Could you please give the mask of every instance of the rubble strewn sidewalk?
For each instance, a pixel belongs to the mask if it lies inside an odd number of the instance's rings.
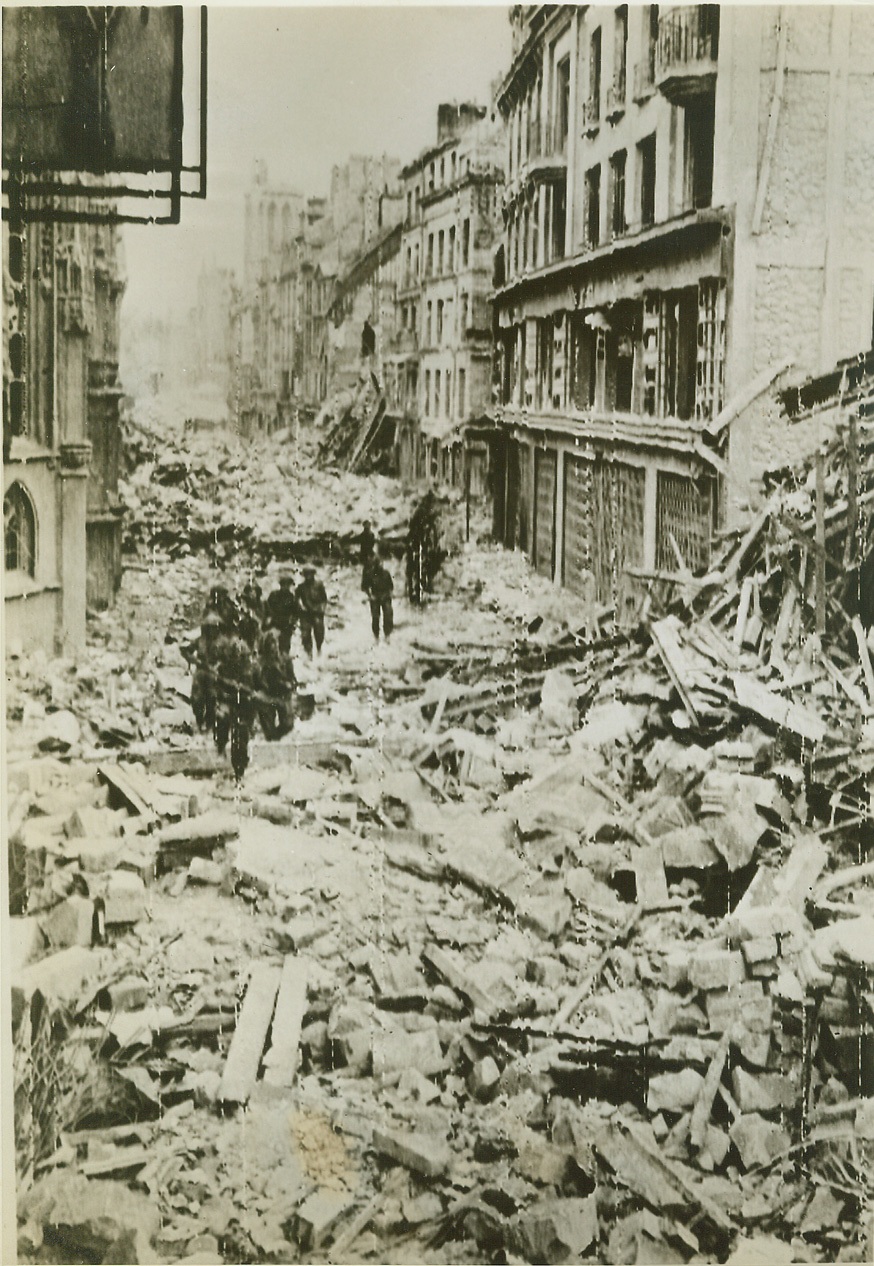
[[[870,1057],[874,920],[869,847],[874,738],[864,650],[840,577],[831,577],[825,634],[816,635],[809,490],[803,473],[782,483],[747,533],[726,540],[703,584],[656,583],[639,628],[624,628],[528,573],[523,559],[481,544],[459,549],[438,578],[438,597],[421,613],[403,611],[391,645],[370,646],[356,567],[331,571],[336,608],[323,662],[308,673],[316,711],[279,744],[258,743],[241,788],[192,737],[172,639],[206,571],[202,557],[161,558],[167,592],[155,605],[162,626],[129,672],[120,662],[88,700],[88,667],[53,669],[48,692],[25,659],[14,683],[10,783],[18,1155],[22,1260],[49,1260],[53,1244],[138,1261],[627,1261],[868,1260],[874,1132]],[[849,526],[840,443],[830,453],[832,552]],[[124,622],[147,573],[129,575],[118,618]],[[119,761],[118,698],[130,699],[129,738]],[[860,499],[874,476],[865,446]],[[323,530],[314,493],[309,533]]]

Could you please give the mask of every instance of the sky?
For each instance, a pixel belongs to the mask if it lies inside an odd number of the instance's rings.
[[[208,200],[183,200],[180,226],[124,226],[127,287],[122,317],[183,315],[194,303],[197,277],[204,263],[242,269],[243,204],[256,158],[266,161],[271,184],[289,187],[310,195],[328,194],[331,167],[353,155],[388,155],[407,162],[436,139],[436,115],[439,102],[471,100],[488,105],[492,83],[510,67],[511,43],[508,9],[501,6],[332,6],[225,7],[209,5]],[[197,21],[197,9],[185,8],[185,22]]]

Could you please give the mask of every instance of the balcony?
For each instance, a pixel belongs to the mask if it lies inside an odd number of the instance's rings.
[[[608,87],[606,97],[606,118],[608,122],[616,122],[625,113],[626,99],[626,79],[624,74]]]
[[[638,103],[650,98],[655,93],[655,46],[653,46],[648,56],[644,58],[636,64],[634,74],[633,100]]]
[[[584,134],[589,137],[593,136],[597,133],[600,123],[600,102],[598,98],[591,98],[583,103],[582,112],[582,122]]]
[[[655,71],[656,87],[673,104],[684,106],[714,89],[717,69],[719,21],[718,5],[697,5],[667,11],[659,17],[659,30]]]
[[[560,139],[555,135],[548,135],[535,148],[530,154],[527,163],[527,175],[534,179],[544,179],[561,175],[566,172],[567,164],[567,135]]]

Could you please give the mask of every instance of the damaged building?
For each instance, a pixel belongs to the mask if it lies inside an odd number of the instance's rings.
[[[491,316],[488,299],[492,283],[492,254],[498,233],[502,143],[500,122],[482,106],[445,104],[438,107],[437,141],[401,171],[405,203],[394,339],[385,356],[391,410],[398,416],[398,461],[401,476],[407,480],[432,479],[459,484],[463,479],[462,436],[464,427],[483,418],[491,399]],[[472,466],[484,473],[484,455],[473,442],[467,448]],[[483,483],[483,473],[474,482]]]
[[[502,438],[493,449],[496,530],[507,545],[522,548],[543,576],[618,609],[634,601],[635,582],[652,572],[706,571],[715,530],[742,519],[763,469],[781,456],[763,449],[763,415],[750,402],[789,372],[820,372],[871,344],[874,277],[869,211],[874,195],[874,15],[863,7],[517,7],[513,12],[515,56],[496,98],[506,125],[504,236],[496,261],[495,311],[500,385],[495,417]],[[767,439],[781,445],[779,426]]]
[[[35,222],[27,225],[14,222],[4,238],[4,518],[6,635],[10,643],[76,650],[84,644],[86,610],[111,606],[121,579],[121,508],[118,493],[120,450],[119,415],[123,392],[118,380],[119,306],[124,287],[117,227],[107,224]]]

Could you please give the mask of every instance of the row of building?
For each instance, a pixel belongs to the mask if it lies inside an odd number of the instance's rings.
[[[376,333],[373,366],[394,433],[400,476],[463,483],[492,497],[496,532],[557,582],[621,606],[649,573],[706,569],[715,532],[747,514],[762,472],[816,441],[815,425],[786,427],[777,390],[856,355],[874,343],[874,11],[865,6],[540,6],[512,9],[513,59],[490,107],[441,106],[435,143],[406,165],[360,161],[356,199],[295,200],[257,184],[247,207],[247,279],[237,317],[248,323],[238,339],[237,414],[246,425],[269,425],[297,404],[316,408],[363,377],[360,334],[366,320]]]

